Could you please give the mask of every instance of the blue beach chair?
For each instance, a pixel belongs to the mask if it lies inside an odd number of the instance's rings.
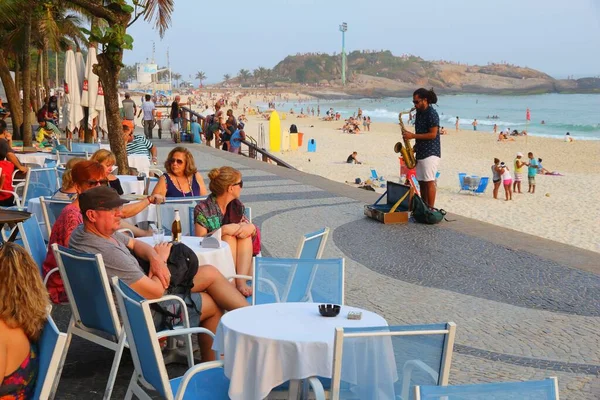
[[[60,332],[49,314],[38,343],[38,351],[39,367],[33,399],[53,399],[59,382],[61,373],[60,362],[66,343],[67,335]]]
[[[559,400],[559,395],[557,378],[553,377],[539,381],[509,382],[448,386],[437,387],[435,386],[415,386],[415,400],[485,400],[489,399],[500,400],[520,399],[535,400]]]
[[[473,193],[478,194],[485,193],[485,191],[489,182],[489,177],[482,177],[480,180],[478,187],[473,191]]]

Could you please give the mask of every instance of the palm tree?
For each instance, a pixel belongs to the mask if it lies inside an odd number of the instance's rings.
[[[118,83],[119,73],[122,67],[123,50],[133,48],[133,38],[126,33],[128,27],[142,17],[147,21],[152,21],[162,37],[171,23],[171,18],[174,8],[174,0],[137,0],[135,9],[124,0],[114,0],[106,7],[104,1],[94,0],[63,0],[66,5],[84,11],[96,19],[100,23],[87,32],[90,42],[98,43],[103,50],[98,56],[98,64],[94,65],[93,70],[98,76],[104,90],[105,108],[107,117],[108,133],[111,149],[116,157],[116,162],[120,173],[125,173],[129,170],[125,143],[122,138],[119,108]]]
[[[229,74],[224,74],[223,78],[224,76],[224,80],[226,84],[231,78],[231,75]]]
[[[178,73],[172,73],[172,80],[173,78],[176,82],[176,87],[179,87],[179,81],[182,77],[182,75]]]
[[[206,74],[202,71],[198,71],[195,76],[195,79],[199,80],[201,87],[202,85],[202,81],[206,79]]]
[[[240,69],[238,76],[240,79],[242,83],[244,83],[249,79],[251,75],[249,71],[245,69]]]

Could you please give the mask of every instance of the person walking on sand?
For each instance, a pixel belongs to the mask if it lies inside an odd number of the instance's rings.
[[[522,152],[518,152],[514,161],[514,175],[513,192],[521,194],[521,183],[523,175],[523,168],[527,164],[521,160],[523,156]]]
[[[456,132],[460,131],[459,130],[459,118],[457,115],[455,125]]]
[[[534,194],[535,193],[535,189],[536,183],[535,178],[537,174],[538,170],[538,162],[534,157],[532,152],[529,152],[528,155],[529,161],[526,165],[528,166],[528,193]]]
[[[508,166],[503,162],[500,163],[500,168],[499,168],[504,189],[505,193],[505,201],[513,200],[512,199],[512,193],[511,189],[512,179]]]
[[[421,88],[413,92],[413,103],[417,111],[415,119],[415,134],[403,129],[402,134],[404,139],[415,139],[416,143],[414,147],[417,162],[416,169],[416,175],[421,191],[421,196],[423,200],[429,207],[433,208],[435,204],[436,192],[435,178],[441,158],[441,144],[439,132],[439,115],[432,105],[437,103],[438,99],[434,91]]]
[[[320,107],[318,104],[317,109],[317,117],[320,117],[320,111],[321,113],[320,108]]]
[[[498,158],[494,158],[494,163],[491,167],[492,173],[492,178],[494,186],[493,193],[493,198],[496,199],[498,198],[498,193],[499,189],[502,179],[501,180],[502,171],[499,165],[500,164],[500,160]]]
[[[497,134],[497,124],[494,124],[493,129],[494,134]]]
[[[476,131],[477,131],[477,126],[478,124],[477,119],[474,119],[473,123],[472,121],[473,130]]]

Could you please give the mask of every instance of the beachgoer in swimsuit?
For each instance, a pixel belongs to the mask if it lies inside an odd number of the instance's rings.
[[[494,158],[494,164],[491,166],[493,182],[494,185],[493,194],[494,199],[497,199],[499,189],[501,182],[501,170],[499,166],[500,161],[498,158]]]
[[[508,166],[506,166],[504,162],[500,162],[500,169],[501,177],[505,192],[506,201],[512,200],[512,193],[511,189],[512,179]]]

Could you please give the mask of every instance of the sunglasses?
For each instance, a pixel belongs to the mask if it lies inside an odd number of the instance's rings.
[[[232,185],[233,186],[240,186],[240,188],[243,188],[243,181],[239,181],[241,182],[238,182]]]
[[[184,164],[184,160],[172,158],[169,161],[171,164],[176,163],[180,165],[183,165]]]
[[[423,99],[418,99],[420,100],[415,100],[414,99],[413,104],[415,104],[415,105],[420,103],[422,100]]]
[[[108,185],[108,179],[104,179],[102,180],[87,180],[86,183],[90,186],[96,186],[100,185],[104,186]]]

